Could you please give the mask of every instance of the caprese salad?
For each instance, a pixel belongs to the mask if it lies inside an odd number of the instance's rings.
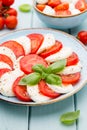
[[[27,102],[42,102],[56,98],[62,95],[63,94],[68,93],[74,89],[75,84],[79,82],[81,75],[81,68],[82,68],[80,60],[78,56],[71,47],[64,46],[64,42],[63,44],[62,42],[57,40],[53,34],[49,33],[45,34],[32,33],[25,36],[23,36],[3,42],[0,46],[0,94],[4,96],[10,97],[15,96],[19,100]]]

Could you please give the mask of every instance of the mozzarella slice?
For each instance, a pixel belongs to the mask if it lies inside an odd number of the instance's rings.
[[[6,68],[11,69],[11,68],[8,64],[4,62],[0,62],[0,69]]]
[[[52,85],[48,84],[48,87],[52,89],[54,91],[58,93],[67,93],[73,90],[74,89],[72,85],[71,84],[67,85],[66,86],[62,84],[62,86]]]
[[[53,34],[48,33],[48,35],[47,33],[44,37],[44,40],[42,44],[39,49],[38,48],[37,54],[39,54],[45,50],[49,48],[55,44],[55,38]]]
[[[37,0],[35,1],[39,4],[45,4],[49,1],[47,0]]]
[[[64,67],[66,68],[62,71],[57,74],[65,74],[63,75],[73,74],[81,71],[82,67],[81,63],[79,62],[75,65]]]
[[[52,55],[48,56],[45,60],[48,62],[54,62],[59,60],[68,58],[72,53],[72,49],[68,47],[63,47],[60,51]]]
[[[47,5],[46,5],[43,11],[43,13],[50,15],[55,15],[55,10],[51,7]]]
[[[23,75],[24,74],[17,70],[13,70],[15,71],[11,71],[6,73],[1,76],[0,81],[0,91],[2,95],[7,96],[14,96],[14,94],[12,90],[12,87],[14,82],[18,77]]]
[[[20,69],[20,59],[24,56],[20,56],[22,57],[19,57],[16,61],[14,65],[14,69]]]
[[[38,85],[34,85],[36,86],[27,86],[27,91],[31,99],[36,102],[42,102],[46,101],[50,99],[49,97],[43,95],[39,92]]]
[[[11,59],[14,64],[16,60],[16,57],[13,51],[10,49],[6,47],[2,47],[1,45],[0,50],[0,54],[3,54],[7,56]]]
[[[25,54],[29,54],[31,51],[31,42],[29,38],[25,36],[21,36],[21,37],[15,39],[11,39],[17,42],[23,46],[25,53]]]

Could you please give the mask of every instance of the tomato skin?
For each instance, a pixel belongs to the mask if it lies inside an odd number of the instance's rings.
[[[19,82],[22,77],[18,77],[14,83],[12,87],[12,89],[15,95],[19,100],[27,102],[31,101],[31,100],[27,92],[26,86],[24,86],[18,85]]]
[[[41,57],[45,58],[59,51],[63,46],[61,42],[57,41],[56,41],[54,46],[53,46],[40,54]]]
[[[6,27],[9,29],[13,29],[16,28],[18,21],[16,17],[16,16],[11,15],[13,16],[8,16],[5,20]]]
[[[46,5],[44,4],[38,4],[36,5],[37,9],[40,9],[38,10],[43,11]]]
[[[4,68],[2,69],[0,69],[0,77],[5,73],[11,71],[10,69]]]
[[[54,7],[62,3],[61,2],[60,0],[48,0],[48,5],[52,7]]]
[[[62,81],[64,84],[73,84],[77,83],[80,79],[81,75],[80,72],[78,72],[74,74],[65,75],[61,75]]]
[[[47,63],[44,59],[39,56],[35,54],[31,54],[27,55],[20,59],[20,67],[22,71],[26,74],[29,74],[33,72],[32,67],[33,65],[40,64],[45,65],[43,66],[47,67]]]
[[[13,4],[15,0],[2,0],[3,5],[8,6],[12,5]]]
[[[31,41],[31,54],[35,54],[41,45],[44,39],[44,36],[41,34],[33,33],[26,36],[29,37]]]
[[[10,15],[17,16],[17,12],[14,8],[10,8],[6,11],[6,15]]]
[[[60,4],[55,7],[54,9],[57,13],[58,10],[68,10],[69,8],[69,4],[70,3],[64,2]]]
[[[84,11],[86,8],[86,2],[83,0],[78,0],[76,4],[75,3],[75,8],[81,10],[79,11]]]
[[[5,22],[4,18],[2,17],[0,17],[0,30],[2,30],[4,28]]]
[[[72,55],[67,58],[67,62],[66,66],[74,65],[78,63],[79,59],[77,54],[74,52],[73,51]]]
[[[81,30],[83,31],[78,32],[77,37],[82,43],[86,45],[87,43],[87,31]]]
[[[56,13],[56,15],[66,16],[71,15],[71,11],[67,10],[57,10]]]
[[[60,96],[60,94],[55,92],[51,89],[49,87],[44,80],[41,80],[38,85],[40,93],[42,93],[42,94],[51,98],[55,98],[59,96]]]

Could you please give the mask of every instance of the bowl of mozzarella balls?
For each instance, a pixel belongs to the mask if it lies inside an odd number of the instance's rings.
[[[48,27],[50,27],[58,29],[66,29],[73,28],[80,25],[86,20],[87,16],[87,0],[34,0],[33,4],[34,6],[34,8],[40,20],[45,23]]]

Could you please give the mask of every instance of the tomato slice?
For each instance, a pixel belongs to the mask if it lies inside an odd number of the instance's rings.
[[[0,54],[0,61],[2,61],[6,63],[13,69],[13,63],[11,59],[7,56],[3,54]]]
[[[13,51],[17,58],[21,56],[25,55],[24,49],[23,49],[22,45],[21,45],[15,41],[10,40],[12,41],[7,41],[1,44],[3,45],[0,46],[4,46],[9,48]]]
[[[78,82],[81,76],[80,72],[78,72],[74,74],[65,75],[61,75],[62,81],[64,84],[74,84]]]
[[[27,55],[22,58],[21,57],[20,63],[20,67],[22,71],[26,74],[28,74],[34,71],[32,71],[32,66],[37,64],[41,64],[45,66],[46,67],[47,66],[47,62],[42,58],[39,56],[35,54],[31,54]]]
[[[61,2],[61,0],[48,0],[48,5],[52,7],[54,7],[60,4]]]
[[[5,69],[0,69],[0,77],[5,73],[11,71],[10,69],[4,68]]]
[[[67,10],[57,10],[56,13],[56,15],[67,16],[67,15],[71,15],[71,11]]]
[[[74,52],[73,51],[72,55],[67,58],[67,64],[66,65],[68,66],[77,64],[79,60],[78,55]]]
[[[58,5],[54,8],[55,11],[62,10],[68,10],[69,8],[69,3],[65,2],[62,3]]]
[[[43,11],[46,5],[44,4],[37,4],[36,7],[41,11]]]
[[[60,96],[60,94],[55,92],[51,89],[49,87],[46,83],[45,81],[41,80],[38,85],[40,92],[44,95],[52,98],[56,98],[56,97]]]
[[[40,56],[44,58],[45,58],[59,51],[63,46],[61,42],[57,41],[56,40],[55,45],[41,53]]]
[[[84,11],[86,8],[86,2],[83,0],[78,0],[76,4],[75,3],[75,8],[81,10],[79,11]]]
[[[29,37],[31,41],[31,54],[35,54],[41,45],[44,39],[44,36],[41,34],[33,33],[26,36]]]
[[[15,95],[19,100],[29,102],[27,101],[31,101],[31,100],[27,92],[26,86],[24,86],[18,85],[19,82],[22,77],[18,77],[15,81],[12,87],[12,89]]]

